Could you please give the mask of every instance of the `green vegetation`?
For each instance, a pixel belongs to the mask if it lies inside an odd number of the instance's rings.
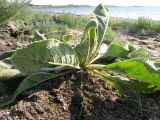
[[[15,100],[17,96],[26,90],[36,85],[49,79],[65,75],[80,70],[93,72],[109,81],[110,84],[117,89],[119,93],[127,97],[130,96],[138,96],[143,93],[147,93],[154,92],[160,89],[160,78],[159,63],[149,62],[145,59],[137,58],[132,59],[128,56],[132,53],[138,49],[130,45],[123,45],[115,43],[110,44],[110,45],[106,51],[101,50],[104,37],[108,24],[108,20],[105,14],[108,11],[102,5],[98,5],[95,9],[93,18],[89,21],[84,30],[82,38],[79,44],[78,44],[73,47],[68,44],[69,39],[73,36],[70,35],[63,37],[63,42],[59,40],[52,39],[48,39],[44,38],[44,36],[37,32],[37,34],[39,38],[34,42],[23,48],[18,49],[9,53],[2,53],[0,57],[1,58],[0,65],[0,97],[0,107],[3,107],[11,103]],[[102,57],[106,58],[111,57],[115,59],[122,59],[116,63],[114,59],[110,64],[106,62],[106,65],[98,64],[93,64]],[[111,76],[108,71],[118,72],[119,76]],[[135,78],[132,80],[125,80],[130,77]],[[103,73],[102,70],[107,71]]]
[[[29,13],[28,16],[21,17],[16,19],[25,21],[25,23],[21,25],[18,29],[22,34],[17,37],[20,39],[18,40],[31,39],[28,36],[28,35],[23,34],[26,31],[32,31],[32,36],[34,35],[34,31],[37,30],[42,34],[44,34],[46,38],[50,38],[59,39],[61,40],[65,34],[67,34],[69,31],[69,29],[80,29],[84,28],[87,23],[88,23],[89,19],[89,17],[85,16],[79,16],[68,13],[56,15],[52,15],[47,13],[39,12],[31,12],[33,13]]]
[[[53,18],[53,20],[58,24],[64,24],[68,26],[70,28],[76,28],[81,29],[79,28],[84,28],[87,23],[88,23],[89,19],[89,17],[87,16],[79,16],[69,13],[63,13],[65,14],[55,15]]]
[[[152,55],[151,52],[147,51],[147,49],[145,47],[141,46],[140,48],[136,50],[129,54],[131,55],[128,55],[132,58],[141,58],[142,59],[151,58]]]
[[[104,40],[103,42],[107,44],[109,44],[113,42],[116,42],[120,40],[120,34],[119,34],[111,29],[109,26],[105,35]]]
[[[135,34],[141,35],[143,36],[154,35],[160,32],[160,21],[157,21],[149,19],[144,17],[140,17],[138,20],[130,19],[114,19],[116,18],[111,19],[110,24],[109,22],[109,26],[113,29],[117,29],[115,28],[121,27],[127,29],[130,33]]]
[[[52,15],[48,13],[42,12],[31,12],[28,14],[29,15],[22,18],[20,18],[20,19],[30,23],[33,22],[47,21],[50,20],[51,22],[52,18]]]
[[[43,35],[44,33],[47,38],[62,39],[63,35],[67,34],[68,30],[68,26],[66,25],[57,24],[52,20],[44,20],[40,21],[35,23],[37,24],[31,26],[34,26],[32,27],[32,31],[37,30],[41,33],[42,33]]]
[[[111,30],[117,29],[119,27],[123,28],[129,31],[129,33],[134,34],[136,34],[144,36],[154,35],[160,32],[160,22],[158,21],[152,20],[144,17],[140,17],[140,18],[136,20],[134,19],[125,19],[111,18],[111,19],[109,23],[109,27],[110,27],[107,33],[108,38],[105,39],[109,39],[106,41],[109,41],[115,39],[116,39],[116,33]],[[67,13],[63,14],[57,15],[56,14],[53,18],[54,21],[59,24],[64,24],[68,26],[70,28],[75,28],[77,29],[85,27],[85,23],[86,25],[90,17],[84,16],[78,16],[73,14]]]
[[[0,0],[0,24],[9,20],[14,19],[17,17],[21,17],[25,15],[26,14],[28,10],[27,9],[30,1],[28,0]]]
[[[59,24],[55,24],[57,23],[53,20],[53,15],[48,14],[48,13],[33,12],[29,14],[28,17],[18,18],[24,21],[26,22],[20,26],[19,25],[18,32],[19,30],[22,34],[19,36],[19,40],[30,39],[29,37],[28,39],[28,33],[26,36],[25,31],[30,31],[32,35],[31,36],[35,35],[34,34],[34,31],[37,30],[42,34],[44,34],[46,38],[62,39],[64,35],[68,33],[69,29],[68,30],[68,25]]]
[[[127,19],[115,18],[111,18],[109,24],[109,25],[112,29],[116,29],[118,27],[129,28],[127,27],[132,26],[136,24],[136,20],[131,19]]]

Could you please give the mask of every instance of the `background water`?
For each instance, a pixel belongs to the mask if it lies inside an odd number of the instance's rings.
[[[157,7],[141,7],[137,6],[127,7],[116,7],[112,6],[114,7],[109,7],[110,11],[110,16],[114,17],[125,18],[131,18],[135,19],[139,17],[143,17],[142,16],[156,20],[160,20],[160,5],[159,7],[155,6]],[[94,7],[86,6],[69,6],[65,7],[61,7],[53,8],[55,7],[41,8],[37,8],[33,10],[35,11],[43,11],[51,13],[66,13],[83,14],[90,14],[94,9]]]

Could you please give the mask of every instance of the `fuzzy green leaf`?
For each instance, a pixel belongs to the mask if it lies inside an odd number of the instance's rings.
[[[126,45],[126,47],[125,47],[119,44],[111,44],[108,49],[105,55],[106,56],[113,57],[118,58],[116,57],[127,58],[128,52],[129,54],[129,50]]]
[[[13,67],[11,65],[6,63],[2,61],[0,61],[0,70],[7,69],[11,69]]]
[[[120,61],[122,62],[117,62],[112,64],[106,65],[98,65],[94,68],[105,70],[109,70],[121,73],[128,76],[135,78],[140,81],[144,82],[149,83],[152,85],[156,86],[160,88],[160,68],[157,67],[153,64],[155,63],[150,62],[146,62],[139,59],[129,59],[131,60]]]
[[[10,50],[12,51],[8,51],[0,53],[0,60],[2,60],[6,58],[11,57],[11,55],[16,51],[14,50]]]
[[[110,76],[106,74],[103,74],[99,72],[95,72],[97,73],[107,80],[111,82],[121,95],[126,95],[130,96],[130,95],[134,94],[138,95],[142,93],[149,93],[154,92],[158,90],[160,90],[160,87],[159,89],[156,87],[148,83],[141,82],[134,80],[125,80],[122,78]]]
[[[42,34],[38,32],[40,31],[36,30],[35,29],[34,34],[33,41],[36,41],[47,40],[45,36]]]
[[[155,65],[156,67],[160,68],[160,62],[156,62]]]
[[[55,66],[57,65],[62,66],[66,66],[75,68],[79,68],[79,60],[75,51],[69,46],[59,41],[55,40],[44,40],[42,41],[38,41],[31,44],[26,47],[27,48],[18,49],[12,57],[11,60],[15,67],[23,73],[30,73],[36,71],[37,71],[41,68],[51,66]]]
[[[104,6],[100,4],[95,9],[93,13],[94,13],[94,18],[91,20],[90,21],[85,28],[82,39],[81,38],[81,43],[76,46],[75,49],[78,55],[80,61],[80,65],[83,66],[85,66],[95,61],[97,55],[100,48],[102,44],[103,39],[107,28],[109,19],[106,14],[108,11]]]
[[[0,81],[0,97],[2,97],[8,95],[12,95],[20,83],[24,78],[24,76],[16,78],[13,79]]]
[[[6,84],[2,82],[0,82],[0,97],[5,96],[3,95],[9,94],[11,90],[10,91],[10,87]]]
[[[63,38],[63,42],[66,44],[71,40],[73,36],[70,34],[66,34],[68,35],[64,35]]]
[[[5,70],[0,70],[0,81],[4,81],[14,79],[20,77],[22,77],[22,75],[19,70],[13,69],[3,69]]]
[[[0,62],[0,82],[8,80],[11,80],[17,78],[22,77],[22,75],[19,70],[13,68],[15,67],[11,66],[13,65],[9,63],[11,62],[6,59],[1,61]]]

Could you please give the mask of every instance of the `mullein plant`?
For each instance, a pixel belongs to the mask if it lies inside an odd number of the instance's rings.
[[[133,93],[137,95],[144,93],[149,93],[154,92],[160,89],[160,62],[155,63],[145,59],[137,58],[130,58],[129,55],[137,49],[130,45],[123,46],[119,44],[114,43],[109,45],[107,49],[101,49],[104,47],[103,43],[104,35],[105,35],[109,20],[109,18],[107,14],[109,10],[100,4],[95,9],[93,12],[93,17],[86,26],[81,39],[80,43],[74,46],[69,45],[68,41],[72,38],[71,35],[63,37],[63,40],[49,39],[38,38],[38,39],[25,47],[17,49],[16,51],[1,53],[0,58],[1,58],[0,65],[0,107],[4,107],[8,105],[14,101],[19,94],[32,87],[47,80],[58,77],[81,70],[85,70],[93,72],[97,74],[97,76],[102,77],[108,81],[112,86],[116,88],[119,93],[125,96],[133,95]],[[95,65],[100,58],[106,58],[104,59],[112,58],[114,59],[112,62],[103,64],[99,63]],[[119,74],[116,76],[110,75],[108,71],[112,71]],[[120,61],[116,62],[115,58],[118,59],[122,58]],[[130,80],[125,78],[135,78]]]

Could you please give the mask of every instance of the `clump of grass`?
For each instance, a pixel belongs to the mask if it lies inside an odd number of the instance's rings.
[[[37,29],[41,32],[44,33],[50,31],[54,28],[55,24],[56,23],[52,20],[52,16],[50,14],[42,12],[33,12],[29,14],[27,15],[29,16],[21,18],[22,21],[25,21],[25,24],[20,26],[19,30],[24,31],[22,30],[29,29],[33,29],[31,30]]]
[[[39,31],[41,33],[47,33],[55,30],[55,25],[54,21],[46,20],[45,20],[38,22],[39,21],[35,22],[35,23],[32,29],[34,32],[35,29]]]
[[[137,26],[139,30],[141,33],[141,35],[153,35],[157,33],[158,32],[160,32],[160,22],[149,19],[147,18],[141,17],[138,19],[138,23]]]
[[[30,1],[31,0],[0,0],[0,23],[3,23],[16,18],[16,17],[23,16],[27,13],[25,12],[28,12],[27,8],[28,8]]]
[[[153,21],[150,19],[142,17],[141,16],[138,20],[138,22],[137,26],[139,29],[143,29],[147,30],[150,29]]]
[[[66,13],[62,14],[53,16],[53,20],[58,24],[63,24],[68,25],[69,28],[81,28],[85,27],[85,26],[88,22],[89,21],[89,17],[87,16],[80,16],[69,13]]]
[[[32,40],[31,36],[23,34],[20,34],[17,39],[20,41],[25,41],[30,42]]]
[[[47,20],[43,20],[39,22],[35,22],[35,25],[33,25],[32,31],[37,30],[41,33],[44,34],[46,34],[44,35],[48,38],[60,39],[61,40],[63,36],[63,35],[67,34],[68,30],[68,26],[63,24],[56,24],[53,20],[49,19],[45,19]]]
[[[36,22],[47,21],[48,20],[53,21],[52,16],[54,16],[50,14],[45,12],[31,12],[33,13],[29,13],[27,17],[22,18],[22,20],[26,21],[27,22]]]
[[[55,23],[54,30],[46,33],[45,34],[46,37],[49,38],[57,39],[62,40],[63,36],[67,34],[69,31],[69,29],[67,25],[63,25],[59,24],[60,25],[56,24]]]
[[[109,24],[109,26],[113,29],[117,29],[119,27],[126,28],[127,29],[132,26],[136,24],[136,20],[130,19],[114,18],[111,18]]]
[[[113,29],[118,29],[116,28],[121,27],[128,30],[130,32],[128,33],[141,35],[143,36],[154,35],[160,32],[160,21],[156,21],[148,18],[142,17],[138,18],[137,20],[131,19],[118,19],[112,18],[109,24],[109,26]]]
[[[151,52],[149,52],[147,48],[143,46],[140,47],[140,48],[132,52],[129,56],[131,58],[137,58],[146,59],[150,59],[152,56]]]
[[[19,31],[21,31],[23,33],[22,31],[28,31],[26,30],[32,31],[32,35],[33,35],[35,30],[37,30],[42,34],[44,34],[46,38],[62,39],[63,35],[67,34],[68,30],[68,26],[64,24],[56,24],[52,17],[54,16],[48,13],[40,12],[33,12],[28,15],[28,18],[25,18],[25,17],[22,19],[21,20],[25,21],[25,24],[20,26]],[[21,34],[19,38],[21,39],[26,38],[25,35]]]
[[[118,39],[120,35],[116,32],[112,30],[112,29],[108,27],[104,38],[104,43],[110,44],[110,43],[114,41],[118,41]]]

